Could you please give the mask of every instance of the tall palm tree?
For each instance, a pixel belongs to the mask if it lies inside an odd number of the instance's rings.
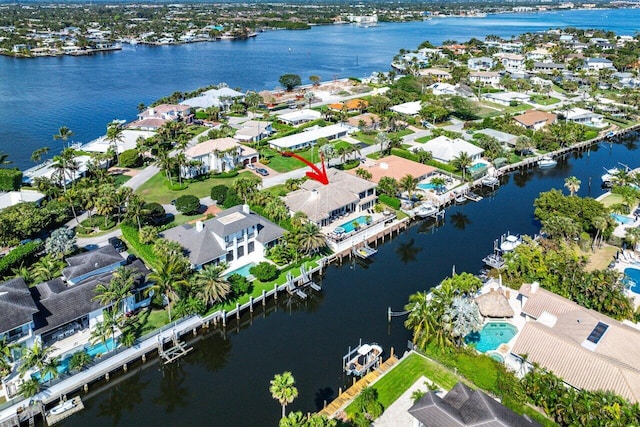
[[[5,165],[13,163],[9,160],[8,159],[9,155],[7,153],[1,152],[0,153],[0,165]]]
[[[312,254],[323,248],[327,245],[326,239],[324,235],[316,224],[311,222],[306,222],[300,230],[298,240],[299,247],[301,251],[308,255]]]
[[[247,200],[250,194],[256,191],[261,184],[261,180],[257,177],[247,178],[238,178],[233,184],[233,188],[239,196],[243,199],[245,204],[247,203]]]
[[[33,279],[36,283],[51,280],[61,275],[64,263],[54,258],[50,255],[46,255],[38,260],[37,262],[32,265],[31,270],[32,275]]]
[[[295,380],[291,372],[286,371],[281,374],[276,374],[270,382],[270,386],[269,390],[271,393],[273,398],[281,404],[282,408],[282,418],[285,418],[286,414],[286,405],[293,402],[298,395],[298,390],[295,386]]]
[[[19,385],[18,391],[23,397],[28,398],[32,397],[39,393],[41,389],[41,384],[37,379],[31,378],[21,383],[20,387]]]
[[[156,154],[156,159],[155,164],[161,169],[165,172],[165,176],[169,181],[171,185],[172,182],[172,176],[171,172],[173,167],[175,163],[173,157],[170,156],[170,150],[165,147],[159,147]]]
[[[148,276],[148,280],[154,284],[147,289],[147,293],[153,290],[161,291],[165,296],[167,300],[167,307],[169,318],[171,322],[171,301],[177,298],[176,290],[178,287],[188,285],[188,281],[185,279],[186,275],[185,266],[174,257],[160,257],[156,263],[156,268]]]
[[[298,211],[294,213],[294,214],[291,218],[291,224],[293,228],[298,229],[302,227],[307,221],[308,223],[308,218],[307,214],[301,211]]]
[[[41,371],[42,371],[45,365],[54,349],[54,347],[50,347],[44,348],[40,342],[37,340],[31,348],[27,347],[23,348],[22,355],[18,369],[18,371],[22,376],[31,369],[36,368]]]
[[[402,190],[407,192],[408,194],[408,198],[411,199],[413,194],[415,191],[417,187],[417,183],[415,179],[412,175],[408,174],[407,174],[399,181],[399,185]]]
[[[572,196],[579,191],[581,182],[578,178],[574,176],[570,176],[565,179],[564,186],[569,190],[570,194],[570,196]]]
[[[52,380],[59,377],[58,366],[60,361],[58,357],[53,357],[47,361],[44,365],[42,370],[40,371],[41,379],[48,378],[48,383],[50,387]]]
[[[94,291],[97,294],[92,298],[98,301],[105,306],[113,304],[113,311],[118,312],[122,309],[120,306],[123,300],[131,295],[136,282],[141,274],[133,269],[120,266],[114,272],[108,285],[103,284],[101,283],[97,285]]]
[[[73,181],[75,177],[75,173],[79,168],[79,164],[74,157],[74,150],[66,147],[60,155],[54,156],[52,165],[51,166],[54,171],[54,176],[63,187],[63,190],[66,194],[67,188],[67,179]]]
[[[112,122],[107,125],[106,140],[109,141],[109,144],[112,145],[115,152],[116,158],[116,162],[119,163],[119,158],[118,143],[124,143],[124,128],[117,122]]]
[[[67,126],[63,126],[61,127],[60,127],[57,134],[53,136],[54,141],[55,140],[62,140],[63,142],[63,148],[67,148],[66,145],[68,139],[74,135],[74,134]]]
[[[465,179],[466,169],[471,165],[473,161],[471,157],[465,152],[461,152],[458,156],[453,159],[451,163],[456,169],[461,171],[463,176],[463,182]]]
[[[125,219],[136,222],[138,226],[138,230],[142,229],[142,217],[149,214],[149,210],[145,206],[145,201],[140,195],[136,194],[131,194],[127,202]]]
[[[17,348],[17,344],[7,342],[7,337],[3,335],[0,339],[0,380],[1,380],[11,373],[11,366],[10,364],[13,360],[13,350]]]
[[[196,274],[193,279],[193,283],[199,290],[198,294],[208,305],[212,305],[217,302],[223,301],[231,290],[229,282],[225,278],[221,276],[222,271],[226,268],[226,265],[217,265],[209,264],[199,271]]]

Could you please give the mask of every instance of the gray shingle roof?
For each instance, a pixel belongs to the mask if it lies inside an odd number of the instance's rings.
[[[18,277],[0,284],[0,333],[12,330],[33,320],[33,316],[38,310],[32,298],[28,287],[22,278]]]
[[[68,266],[63,269],[63,276],[68,280],[73,280],[73,279],[107,266],[117,263],[124,263],[124,258],[110,245],[98,248],[98,249],[74,256],[66,259]]]
[[[108,284],[111,279],[113,272],[105,272],[91,277],[74,285],[68,285],[59,278],[46,282],[41,283],[30,289],[32,297],[39,311],[34,317],[36,334],[42,334],[81,317],[103,306],[95,299],[95,289],[98,284]],[[137,270],[145,278],[149,271],[140,260],[136,260],[130,265],[124,268]],[[144,280],[137,282],[137,287],[142,287]]]
[[[432,427],[474,426],[491,427],[526,427],[540,426],[535,422],[531,421],[515,413],[479,390],[472,390],[462,383],[458,383],[441,399],[433,392],[428,392],[407,411],[424,425]]]

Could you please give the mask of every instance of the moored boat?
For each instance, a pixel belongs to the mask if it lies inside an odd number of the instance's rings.
[[[360,343],[356,348],[350,350],[343,358],[343,368],[347,375],[363,376],[365,374],[378,363],[383,351],[381,347],[375,343],[365,344]]]
[[[542,169],[552,168],[556,166],[558,161],[554,160],[551,156],[544,156],[539,159],[537,163],[539,168]]]
[[[492,187],[498,186],[500,182],[498,178],[494,176],[491,176],[487,175],[481,179],[481,184],[485,186]]]
[[[415,211],[415,215],[420,218],[426,218],[434,215],[438,212],[438,208],[437,208],[431,203],[426,202],[428,203],[424,203],[418,207]]]

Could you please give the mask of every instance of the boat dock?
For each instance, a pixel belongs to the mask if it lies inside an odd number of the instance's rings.
[[[362,259],[367,259],[377,253],[377,249],[375,249],[369,246],[365,243],[365,244],[357,249],[353,248],[352,250],[354,255],[355,255]]]
[[[84,409],[84,405],[81,398],[78,396],[71,398],[72,403],[70,408],[58,414],[54,414],[49,411],[45,416],[46,424],[49,426],[53,425]]]

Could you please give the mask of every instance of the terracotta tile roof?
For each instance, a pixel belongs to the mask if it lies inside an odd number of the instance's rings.
[[[513,119],[518,122],[525,126],[534,126],[534,125],[544,121],[546,125],[551,124],[555,122],[557,117],[555,114],[534,110],[530,110],[522,114],[514,117]]]
[[[370,166],[361,168],[366,170],[372,174],[371,182],[378,183],[381,178],[386,176],[399,180],[408,174],[412,175],[415,178],[424,177],[434,172],[436,168],[393,155],[377,159],[376,163]],[[357,169],[352,169],[346,172],[356,176]]]

